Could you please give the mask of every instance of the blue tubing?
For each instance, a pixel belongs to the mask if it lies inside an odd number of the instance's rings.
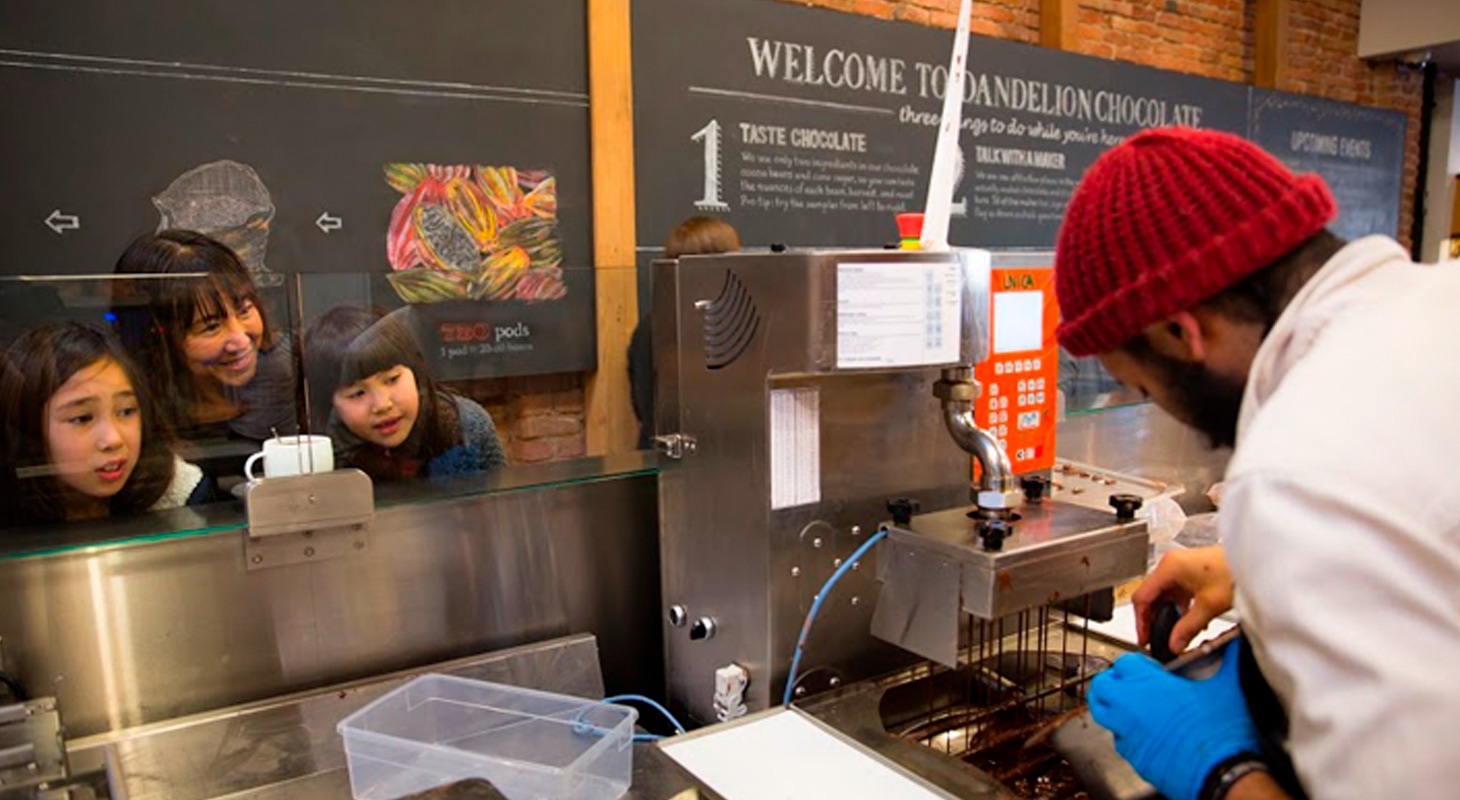
[[[804,646],[815,618],[832,588],[853,565],[888,534],[885,528],[880,530],[860,546],[829,578],[818,593],[808,613],[799,635],[783,697],[783,705],[787,706],[791,703],[793,690],[802,659]]]

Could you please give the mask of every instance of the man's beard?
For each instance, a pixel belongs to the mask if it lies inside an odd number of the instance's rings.
[[[1168,391],[1169,400],[1176,406],[1170,411],[1177,419],[1205,436],[1212,449],[1235,446],[1238,422],[1246,381],[1220,375],[1203,366],[1152,353],[1146,359]]]

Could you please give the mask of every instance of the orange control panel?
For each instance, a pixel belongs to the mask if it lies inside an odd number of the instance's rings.
[[[974,410],[977,424],[995,434],[1010,457],[1016,475],[1052,468],[1055,459],[1056,401],[1059,359],[1055,331],[1059,322],[1052,268],[1046,267],[996,268],[992,272],[989,357],[974,369],[983,390]]]

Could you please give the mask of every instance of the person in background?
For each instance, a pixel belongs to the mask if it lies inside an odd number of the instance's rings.
[[[640,426],[638,449],[649,449],[653,447],[655,381],[652,324],[652,314],[646,309],[632,335],[628,353],[628,366],[632,405]],[[703,255],[735,252],[741,249],[740,238],[735,228],[721,219],[705,216],[695,216],[685,220],[670,232],[665,243],[665,258],[674,259],[689,255]]]
[[[182,230],[168,230],[136,238],[121,256],[114,271],[120,276],[168,276],[118,282],[113,311],[122,341],[138,356],[149,377],[167,389],[159,393],[166,417],[184,439],[231,438],[260,442],[273,436],[297,434],[299,427],[291,338],[273,328],[245,266],[229,248],[203,234]],[[242,471],[240,463],[225,465],[229,472]]]
[[[337,465],[357,467],[377,480],[397,480],[418,477],[445,477],[483,472],[504,466],[506,459],[490,415],[478,403],[449,391],[433,382],[418,346],[406,325],[395,314],[382,317],[360,307],[340,306],[325,313],[310,327],[303,341],[304,364],[308,385],[312,430],[329,434],[335,444]]]
[[[1460,271],[1413,264],[1402,247],[1381,235],[1346,242],[1326,230],[1336,205],[1321,177],[1297,176],[1252,143],[1218,132],[1173,128],[1141,132],[1107,152],[1090,168],[1073,195],[1057,243],[1055,277],[1061,311],[1060,342],[1074,356],[1097,355],[1109,372],[1218,445],[1234,446],[1217,522],[1222,546],[1168,555],[1134,595],[1141,639],[1147,637],[1154,600],[1167,596],[1187,608],[1169,643],[1178,652],[1217,615],[1236,604],[1244,636],[1225,650],[1220,671],[1203,681],[1170,674],[1144,655],[1128,655],[1093,680],[1087,697],[1095,720],[1114,733],[1117,750],[1169,800],[1311,797],[1317,800],[1452,797],[1460,781],[1453,731],[1460,703],[1452,666],[1460,660],[1460,493],[1453,488],[1453,455],[1460,450],[1460,363],[1446,346],[1460,339]]]
[[[0,495],[6,498],[5,525],[95,519],[150,510],[170,509],[211,500],[211,485],[199,468],[178,458],[171,448],[166,425],[158,414],[147,385],[120,346],[105,332],[76,323],[56,323],[33,329],[20,336],[6,352],[0,367],[0,416],[4,423],[3,467],[0,471]]]

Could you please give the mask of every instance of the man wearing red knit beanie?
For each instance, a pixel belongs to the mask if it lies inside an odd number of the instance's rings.
[[[1460,492],[1451,488],[1453,455],[1460,452],[1460,359],[1446,351],[1460,340],[1460,271],[1414,264],[1394,241],[1377,235],[1346,243],[1326,230],[1336,205],[1320,177],[1294,175],[1260,148],[1231,135],[1186,129],[1161,129],[1139,133],[1105,154],[1087,172],[1070,203],[1057,245],[1055,278],[1062,315],[1059,342],[1075,356],[1097,355],[1111,374],[1220,446],[1233,446],[1218,523],[1222,546],[1169,554],[1134,596],[1143,640],[1154,601],[1165,595],[1187,609],[1169,644],[1179,653],[1211,619],[1236,605],[1245,637],[1226,651],[1218,673],[1202,681],[1170,675],[1145,656],[1126,656],[1092,682],[1088,699],[1095,719],[1114,733],[1119,752],[1170,800],[1261,798],[1434,798],[1454,796],[1460,784],[1460,756],[1452,730],[1460,714],[1460,682],[1451,675],[1460,661]]]

